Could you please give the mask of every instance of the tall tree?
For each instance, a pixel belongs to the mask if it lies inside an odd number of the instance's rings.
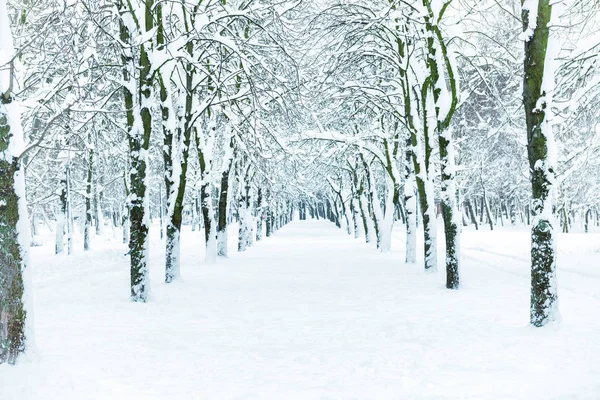
[[[457,76],[449,54],[448,41],[444,36],[439,25],[445,11],[453,0],[448,0],[442,3],[434,3],[429,0],[422,0],[427,12],[425,19],[425,25],[427,33],[427,65],[429,72],[429,80],[425,80],[425,85],[432,92],[433,96],[436,123],[435,128],[438,138],[438,145],[440,158],[441,180],[441,204],[445,233],[446,255],[446,287],[450,289],[458,289],[459,283],[460,247],[459,243],[460,231],[460,214],[457,206],[455,176],[456,172],[453,145],[453,136],[450,124],[458,104],[458,97]],[[450,85],[449,91],[446,82]]]
[[[147,189],[146,180],[148,151],[152,126],[151,109],[153,81],[149,53],[152,48],[152,38],[146,34],[154,28],[154,0],[144,0],[140,9],[143,15],[137,15],[140,11],[129,2],[120,1],[118,5],[120,20],[120,38],[123,45],[122,58],[124,100],[127,114],[127,127],[130,161],[129,213],[130,229],[129,251],[130,257],[130,277],[131,299],[136,302],[146,302],[148,295],[148,241],[149,223],[147,213]],[[134,46],[139,50],[138,63],[134,60]]]
[[[531,288],[530,323],[537,327],[543,326],[559,317],[558,310],[558,297],[556,280],[555,211],[556,152],[552,127],[552,95],[554,91],[554,56],[558,43],[551,39],[550,24],[552,13],[552,6],[550,0],[523,0],[522,5],[522,15],[525,44],[523,102],[525,111],[527,132],[527,146],[531,178],[532,196],[532,211],[533,217],[531,235]]]
[[[26,300],[29,288],[28,273],[29,225],[25,195],[25,187],[24,170],[20,157],[23,150],[23,136],[19,107],[13,102],[14,76],[14,61],[15,53],[7,8],[5,0],[0,0],[0,364],[4,363],[15,364],[18,356],[25,351],[28,337],[31,334],[27,328],[27,315],[30,310]]]

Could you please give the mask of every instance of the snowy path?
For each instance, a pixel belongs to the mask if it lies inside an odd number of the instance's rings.
[[[52,245],[34,249],[37,357],[14,368],[0,367],[0,399],[462,399],[599,399],[600,389],[600,254],[575,238],[562,249],[559,272],[560,304],[564,322],[557,327],[540,330],[527,326],[529,285],[526,232],[467,232],[463,235],[464,287],[455,293],[444,289],[444,273],[424,274],[420,266],[404,266],[402,229],[395,230],[392,253],[382,254],[323,221],[295,222],[241,254],[211,266],[204,265],[200,232],[184,232],[182,281],[169,285],[162,284],[162,244],[156,238],[152,244],[152,295],[149,304],[133,304],[128,301],[128,271],[123,245],[113,239],[89,254],[80,252],[71,257],[51,255]],[[585,238],[600,243],[599,234],[588,234]]]

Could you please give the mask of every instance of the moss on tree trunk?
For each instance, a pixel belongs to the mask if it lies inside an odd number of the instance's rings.
[[[523,10],[522,14],[524,31],[528,32],[530,19],[536,18],[535,28],[525,42],[523,99],[526,119],[528,145],[527,146],[532,188],[532,208],[533,222],[531,234],[531,278],[530,323],[535,326],[542,326],[551,321],[557,305],[557,296],[555,279],[556,261],[554,247],[554,205],[551,204],[555,167],[548,158],[548,141],[553,139],[548,137],[542,126],[546,118],[546,93],[542,90],[549,36],[549,22],[551,18],[552,8],[549,0],[539,0],[537,10]]]
[[[14,365],[17,358],[25,349],[25,322],[27,313],[23,301],[24,290],[23,271],[26,267],[22,249],[19,241],[18,222],[23,217],[19,213],[19,197],[15,186],[16,174],[21,168],[19,159],[15,158],[9,154],[9,144],[13,135],[11,131],[7,114],[7,107],[11,100],[0,95],[0,221],[0,364],[7,362]]]

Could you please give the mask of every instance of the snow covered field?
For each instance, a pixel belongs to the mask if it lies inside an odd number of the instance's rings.
[[[404,265],[402,225],[395,230],[391,253],[383,254],[324,221],[301,221],[292,223],[241,254],[234,252],[235,232],[230,231],[231,257],[214,265],[204,265],[203,232],[191,232],[187,226],[182,236],[182,280],[169,285],[163,283],[163,247],[154,228],[151,246],[151,298],[148,304],[130,303],[128,263],[125,246],[107,230],[105,237],[94,239],[95,250],[85,253],[79,249],[74,256],[54,256],[52,233],[41,238],[45,245],[31,249],[34,275],[36,354],[22,359],[16,367],[0,366],[0,399],[367,399],[600,399],[600,233],[560,235],[558,267],[561,324],[540,329],[529,327],[529,234],[526,228],[501,228],[497,231],[465,231],[462,237],[463,262],[462,271],[463,287],[458,291],[445,290],[442,249],[438,274],[424,274],[421,266]]]

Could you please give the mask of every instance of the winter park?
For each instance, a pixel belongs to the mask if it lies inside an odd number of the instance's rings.
[[[589,0],[0,0],[0,400],[161,399],[247,399],[600,400],[600,1]]]

